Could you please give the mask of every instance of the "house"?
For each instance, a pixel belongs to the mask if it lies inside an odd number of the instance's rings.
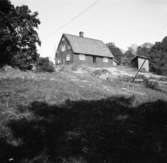
[[[100,40],[89,38],[84,37],[84,33],[80,31],[79,36],[68,34],[63,34],[59,43],[56,53],[55,57],[55,61],[56,65],[63,64],[86,64],[95,65],[110,66],[115,64],[114,57],[106,45]]]
[[[149,72],[149,58],[145,56],[138,56],[138,55],[134,57],[131,61],[132,66],[138,68],[136,69],[140,69],[141,67],[141,71],[145,72]]]

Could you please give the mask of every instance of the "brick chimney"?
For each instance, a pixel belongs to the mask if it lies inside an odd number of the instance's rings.
[[[83,38],[84,36],[84,32],[80,31],[79,34],[79,36]]]

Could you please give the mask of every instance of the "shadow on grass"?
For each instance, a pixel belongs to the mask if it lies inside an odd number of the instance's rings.
[[[7,160],[19,163],[90,163],[141,163],[167,162],[167,102],[162,101],[158,101],[151,103],[146,103],[136,107],[131,106],[132,99],[127,99],[119,97],[121,98],[112,98],[95,101],[81,101],[75,102],[67,100],[62,106],[51,105],[41,102],[34,102],[29,106],[22,108],[18,107],[18,112],[24,113],[25,110],[32,113],[31,117],[22,116],[21,118],[14,118],[9,120],[7,124],[11,131],[13,136],[9,143],[8,138],[4,139],[0,139],[0,158],[1,162],[7,162]],[[13,141],[19,142],[12,145]]]

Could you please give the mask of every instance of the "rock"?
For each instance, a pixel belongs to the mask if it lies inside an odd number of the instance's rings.
[[[9,71],[13,71],[14,69],[14,68],[8,65],[6,65],[2,67],[2,71],[9,72]]]

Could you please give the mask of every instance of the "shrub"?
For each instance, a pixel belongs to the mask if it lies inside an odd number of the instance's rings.
[[[40,57],[37,65],[37,71],[42,72],[54,72],[55,71],[53,62],[51,62],[47,56],[46,58]]]

